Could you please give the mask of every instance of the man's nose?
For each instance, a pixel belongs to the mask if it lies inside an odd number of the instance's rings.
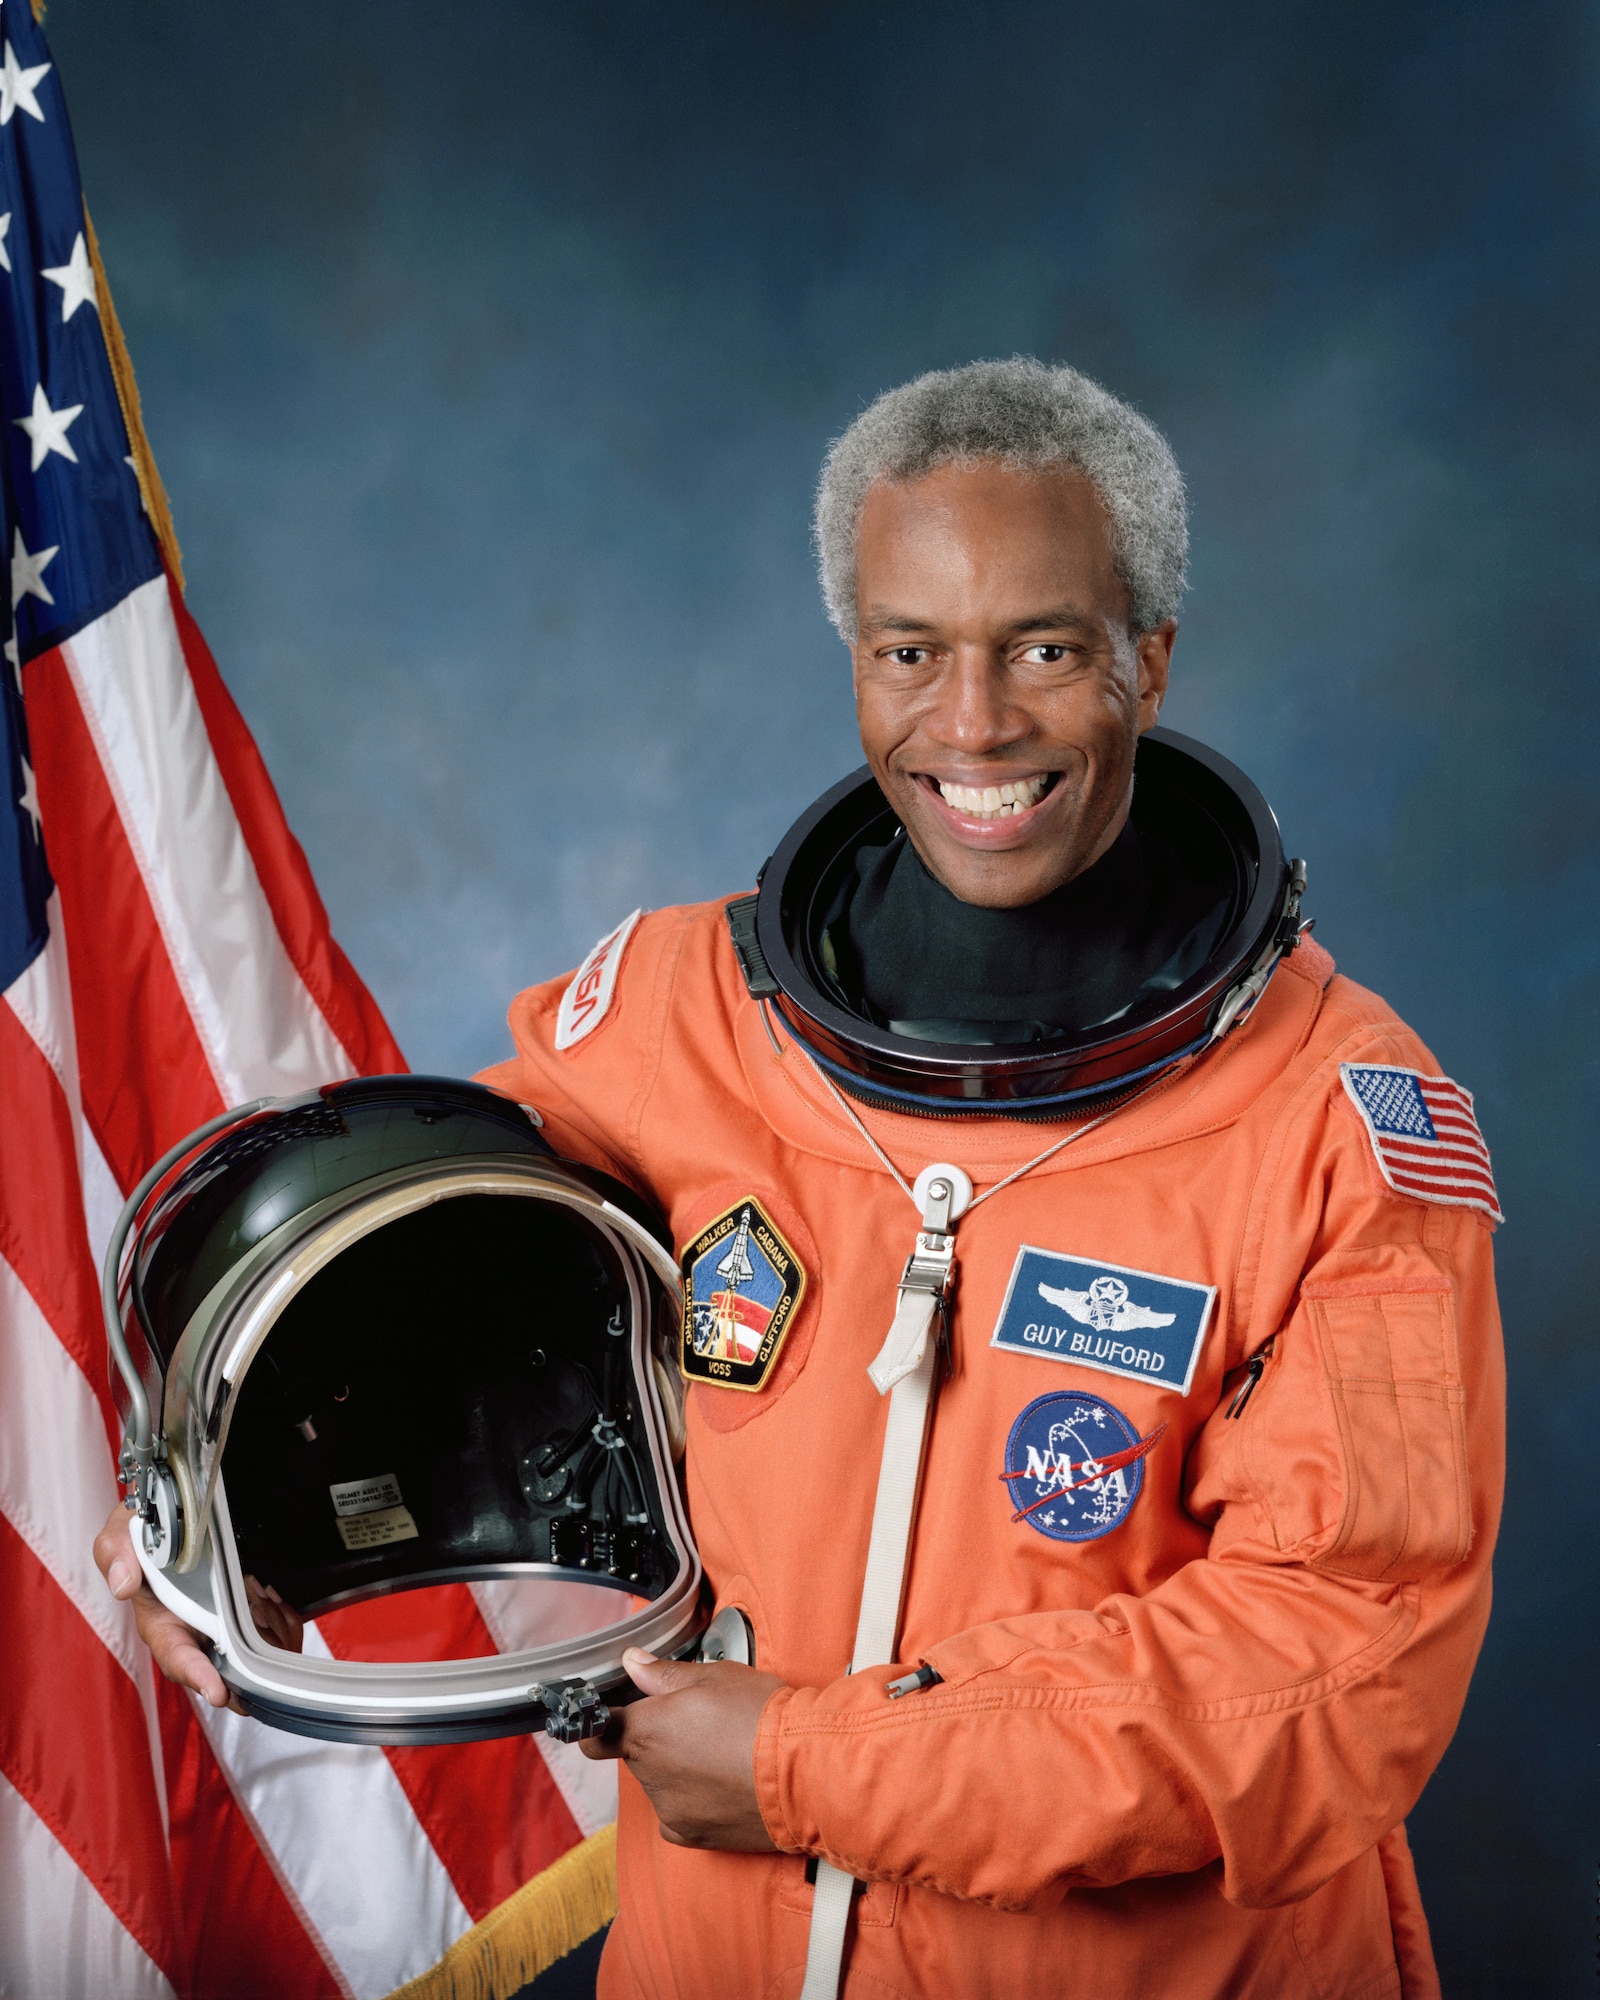
[[[941,685],[937,700],[925,726],[937,740],[966,754],[984,754],[1027,737],[1033,725],[1030,717],[1017,705],[1004,662],[987,652],[975,648],[958,651]]]

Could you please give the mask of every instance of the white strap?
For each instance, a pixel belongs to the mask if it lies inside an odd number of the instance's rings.
[[[935,1302],[926,1291],[902,1287],[894,1320],[878,1354],[868,1368],[869,1376],[880,1395],[888,1393],[917,1367],[923,1359],[933,1321]]]
[[[939,1348],[929,1337],[940,1302],[932,1291],[903,1285],[890,1331],[869,1372],[880,1393],[889,1390],[890,1398],[860,1609],[852,1659],[852,1673],[893,1661]],[[799,2000],[837,2000],[846,1931],[855,1882],[847,1873],[818,1860],[805,1977]]]
[[[1080,1125],[974,1199],[971,1181],[962,1170],[938,1162],[923,1170],[913,1188],[823,1069],[816,1074],[884,1167],[922,1214],[923,1228],[902,1280],[894,1321],[868,1372],[879,1393],[891,1395],[851,1671],[889,1663],[895,1654],[907,1559],[931,1407],[938,1349],[928,1341],[935,1314],[942,1310],[952,1267],[951,1227],[965,1210],[989,1199],[1088,1134],[1123,1107],[1119,1104]],[[799,2000],[837,2000],[854,1878],[818,1859],[805,1976]],[[1143,1087],[1149,1091],[1182,1072],[1175,1068]],[[762,1018],[772,1039],[766,1001],[761,1003]]]
[[[838,1993],[847,1925],[856,1883],[853,1877],[821,1859],[817,1864],[805,1976],[799,2000],[834,2000]]]
[[[922,1316],[920,1354],[895,1382],[890,1397],[851,1671],[855,1673],[893,1661],[914,1515],[938,1349],[927,1337],[936,1302],[926,1294],[903,1294],[890,1340],[894,1340],[910,1305]]]

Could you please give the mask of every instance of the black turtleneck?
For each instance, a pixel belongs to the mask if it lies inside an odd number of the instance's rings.
[[[1204,840],[1182,852],[1161,835],[1130,820],[1109,850],[1092,867],[1032,905],[998,910],[962,902],[932,877],[901,830],[887,845],[863,845],[822,935],[823,956],[851,1010],[899,1033],[926,1040],[988,1044],[1036,1041],[1110,1024],[1144,1001],[1173,989],[1201,966],[1228,925],[1234,883],[1226,855]]]

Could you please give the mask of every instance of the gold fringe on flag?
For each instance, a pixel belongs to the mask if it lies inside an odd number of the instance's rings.
[[[521,1888],[457,1941],[433,1968],[390,1995],[388,2000],[506,2000],[602,1928],[617,1914],[614,1824],[587,1838]]]
[[[85,234],[95,282],[100,321],[144,507],[175,581],[182,591],[184,583],[181,554],[172,521],[169,504],[143,425],[140,399],[131,361],[111,297],[92,220],[85,205]]]

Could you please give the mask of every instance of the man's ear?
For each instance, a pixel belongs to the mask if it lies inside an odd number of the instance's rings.
[[[1139,712],[1138,729],[1141,734],[1156,724],[1169,682],[1171,659],[1178,628],[1176,618],[1170,618],[1137,640]]]

